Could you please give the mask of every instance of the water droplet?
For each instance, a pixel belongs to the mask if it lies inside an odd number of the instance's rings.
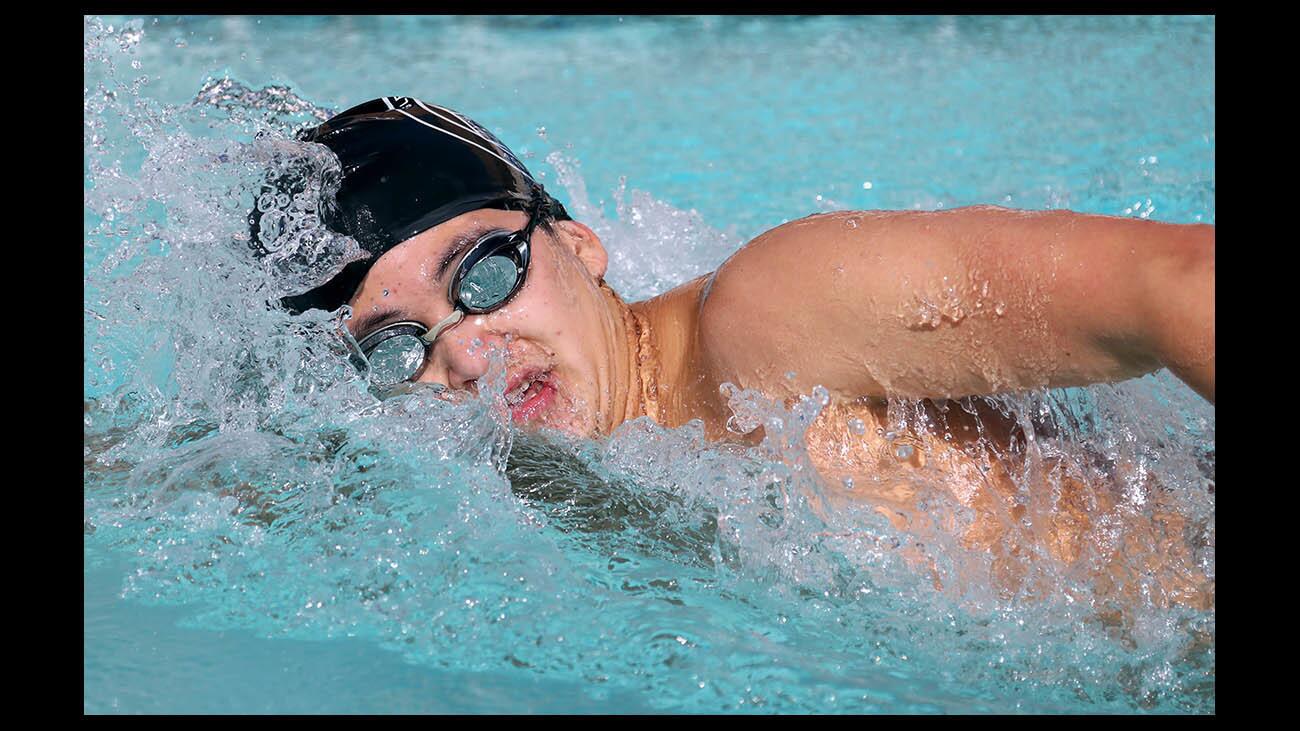
[[[384,297],[388,297],[390,293],[389,289],[384,289],[382,293],[383,298]]]
[[[914,449],[911,445],[905,444],[896,445],[894,452],[896,457],[901,460],[906,460],[911,458],[914,453]]]
[[[873,188],[873,183],[870,181],[864,181],[862,185],[864,190],[869,190]]]
[[[864,434],[865,430],[865,424],[861,419],[853,418],[848,421],[848,427],[851,433],[858,435]]]
[[[845,489],[850,490],[854,489],[854,479],[850,476],[846,476],[842,478],[842,482]]]
[[[788,380],[794,380],[797,374],[792,370],[785,373],[785,378]]]
[[[1006,310],[1006,306],[1004,302],[1000,302],[995,305],[994,309],[995,315],[1000,317],[1004,315]]]

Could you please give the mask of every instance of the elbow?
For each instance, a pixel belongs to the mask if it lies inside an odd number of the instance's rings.
[[[1172,241],[1168,255],[1151,270],[1147,292],[1148,333],[1160,362],[1213,404],[1215,349],[1215,288],[1214,225],[1195,225],[1188,226]]]

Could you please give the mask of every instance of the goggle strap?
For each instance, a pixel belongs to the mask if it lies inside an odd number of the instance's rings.
[[[544,211],[549,208],[542,186],[534,181],[533,184],[533,199],[528,208],[528,221],[522,237],[526,240],[531,240],[531,236]]]
[[[345,304],[335,322],[336,330],[341,337],[348,351],[348,360],[359,369],[366,369],[369,364],[366,355],[346,325],[346,321],[351,315],[351,308]]]

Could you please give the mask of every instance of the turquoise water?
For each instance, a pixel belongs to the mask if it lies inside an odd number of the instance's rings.
[[[607,441],[575,442],[512,435],[489,398],[450,409],[420,396],[376,403],[331,350],[327,322],[248,307],[290,286],[304,268],[261,269],[240,254],[241,221],[257,171],[274,160],[291,127],[380,94],[411,94],[466,112],[504,139],[611,249],[611,283],[628,298],[646,297],[713,268],[747,239],[785,220],[836,208],[936,209],[978,203],[1075,210],[1178,222],[1214,222],[1214,20],[1210,18],[401,18],[87,18],[85,30],[85,710],[89,712],[806,712],[1214,712],[1214,611],[1138,606],[1120,630],[1097,621],[1089,602],[988,596],[975,585],[938,593],[889,549],[915,540],[867,512],[820,517],[808,505],[798,417],[817,413],[816,396],[791,410],[736,400],[735,406],[785,420],[757,449],[705,444],[697,431],[630,423]],[[1134,475],[1157,473],[1168,489],[1125,504],[1135,515],[1172,509],[1196,527],[1195,565],[1214,574],[1214,410],[1164,372],[1128,384],[1003,398],[1006,410],[1052,424],[1035,449],[1082,464],[1126,464]],[[890,405],[903,422],[916,415],[902,402]],[[933,548],[957,564],[958,545]]]

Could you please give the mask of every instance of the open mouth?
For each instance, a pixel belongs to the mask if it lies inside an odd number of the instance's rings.
[[[505,399],[513,420],[517,422],[525,422],[534,418],[554,401],[556,389],[550,378],[550,371],[535,371],[522,373],[506,391]]]

